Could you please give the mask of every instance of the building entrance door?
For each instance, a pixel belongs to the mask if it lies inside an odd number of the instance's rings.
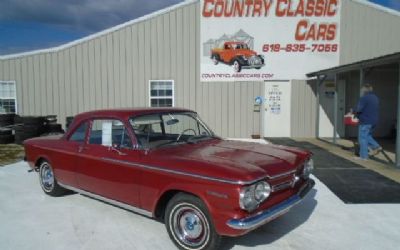
[[[265,96],[264,123],[264,133],[265,137],[290,137],[291,133],[291,81],[265,81]]]

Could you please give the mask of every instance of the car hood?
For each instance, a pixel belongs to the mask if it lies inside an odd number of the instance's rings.
[[[162,160],[164,163],[168,161],[173,169],[216,178],[220,178],[238,181],[249,181],[266,176],[272,177],[290,171],[295,170],[300,165],[309,157],[310,153],[298,149],[268,144],[263,144],[247,142],[223,140],[214,140],[211,142],[203,142],[192,145],[183,145],[162,150],[157,155],[165,155]]]
[[[249,57],[257,55],[257,53],[251,50],[241,49],[242,50],[237,50],[237,54],[240,55],[242,55],[246,57]]]

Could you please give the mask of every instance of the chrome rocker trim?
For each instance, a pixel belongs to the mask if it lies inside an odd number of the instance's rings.
[[[269,209],[262,211],[254,215],[241,219],[232,219],[227,221],[227,225],[233,229],[242,230],[251,230],[263,225],[277,218],[286,213],[294,206],[301,202],[302,200],[313,187],[314,187],[315,183],[311,178],[309,181],[301,187],[300,191],[286,200],[274,206]]]
[[[153,217],[152,213],[146,210],[141,209],[127,204],[117,201],[95,194],[86,191],[67,185],[58,182],[59,185],[64,188],[75,192],[89,197],[93,198],[124,209],[149,217]]]

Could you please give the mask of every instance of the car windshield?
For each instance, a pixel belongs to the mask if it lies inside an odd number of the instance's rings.
[[[236,49],[248,49],[248,48],[247,44],[240,44],[240,43],[236,45]]]
[[[184,143],[197,143],[198,141],[210,139],[215,137],[212,131],[201,121],[196,113],[188,112],[171,112],[169,113],[165,113],[145,115],[135,117],[130,119],[130,123],[132,126],[139,145],[143,148],[157,148],[162,146],[179,144]]]

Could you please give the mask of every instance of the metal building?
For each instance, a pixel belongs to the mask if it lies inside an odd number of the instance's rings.
[[[189,108],[197,111],[201,116],[219,135],[229,137],[248,137],[259,134],[269,136],[314,137],[342,136],[347,132],[340,128],[340,114],[353,104],[350,100],[344,107],[340,106],[341,99],[352,99],[344,93],[351,91],[351,82],[359,82],[365,80],[357,70],[365,73],[366,67],[373,66],[354,63],[400,52],[400,13],[362,0],[341,0],[340,37],[340,66],[353,65],[352,69],[315,72],[304,72],[304,79],[285,79],[290,87],[290,105],[286,119],[282,126],[286,126],[287,132],[280,134],[275,131],[269,132],[269,125],[275,122],[264,116],[263,108],[257,110],[254,100],[256,96],[265,96],[268,83],[263,81],[249,82],[201,82],[199,77],[200,65],[200,46],[207,46],[200,43],[200,1],[187,1],[76,41],[58,47],[25,53],[4,56],[0,56],[0,104],[10,111],[16,110],[20,115],[58,115],[60,121],[64,123],[66,117],[88,110],[117,107],[156,106],[170,105]],[[399,60],[394,59],[389,62],[389,67],[385,67],[367,76],[378,84],[385,79],[378,77],[390,71],[390,75],[386,80],[397,87],[398,83]],[[335,98],[325,98],[331,85],[325,82],[337,82],[334,86]],[[393,94],[392,107],[397,107],[398,96]],[[348,83],[341,88],[340,82]]]

